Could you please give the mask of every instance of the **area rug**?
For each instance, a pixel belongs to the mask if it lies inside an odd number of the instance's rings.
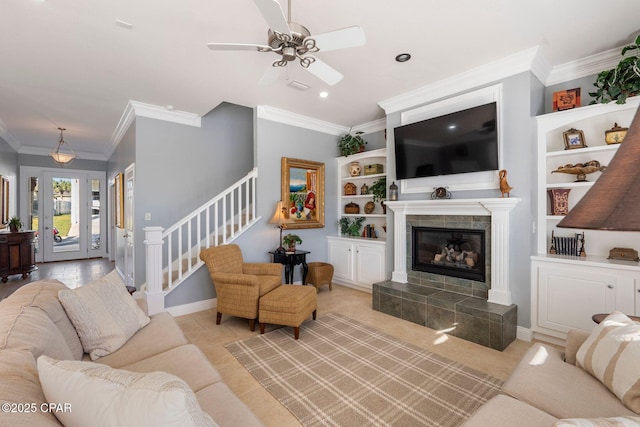
[[[480,406],[500,391],[502,381],[410,344],[342,315],[333,313],[304,323],[300,329],[300,340],[294,340],[291,328],[280,328],[266,334],[227,344],[227,348],[249,372],[305,426],[459,426]]]

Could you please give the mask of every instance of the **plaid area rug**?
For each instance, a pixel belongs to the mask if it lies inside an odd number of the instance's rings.
[[[299,341],[294,340],[290,328],[277,329],[266,334],[227,344],[227,348],[249,372],[305,426],[458,426],[486,401],[500,392],[502,381],[395,338],[344,316],[332,313],[313,321],[309,320],[301,328]]]

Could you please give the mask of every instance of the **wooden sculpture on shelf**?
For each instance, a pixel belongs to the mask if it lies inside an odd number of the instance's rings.
[[[606,166],[602,166],[597,160],[592,160],[584,163],[569,164],[562,166],[560,166],[555,170],[550,173],[559,173],[574,174],[577,178],[575,182],[586,182],[586,175],[595,172],[600,171],[604,171],[606,168]]]
[[[501,193],[502,193],[501,197],[505,197],[505,193],[509,198],[510,196],[510,190],[514,188],[510,186],[509,185],[506,178],[507,174],[507,170],[503,169],[499,171],[499,185]]]

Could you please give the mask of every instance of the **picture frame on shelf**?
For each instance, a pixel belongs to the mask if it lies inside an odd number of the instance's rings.
[[[281,162],[281,197],[286,206],[285,216],[294,222],[287,224],[287,229],[324,228],[324,205],[325,163],[292,158],[282,157]]]
[[[565,145],[565,150],[584,148],[587,147],[583,131],[573,128],[563,132],[564,143]]]
[[[566,90],[554,92],[553,95],[553,111],[560,111],[575,108],[581,106],[581,88],[575,88]]]

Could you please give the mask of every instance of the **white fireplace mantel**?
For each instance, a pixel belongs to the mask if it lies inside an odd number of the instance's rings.
[[[509,283],[509,236],[510,230],[509,226],[510,212],[522,199],[516,198],[484,198],[478,199],[385,201],[385,203],[394,213],[394,269],[392,275],[392,281],[407,283],[407,275],[406,258],[407,244],[406,219],[407,215],[448,215],[457,216],[464,215],[491,216],[491,288],[488,294],[488,301],[504,305],[511,305],[512,301]]]

